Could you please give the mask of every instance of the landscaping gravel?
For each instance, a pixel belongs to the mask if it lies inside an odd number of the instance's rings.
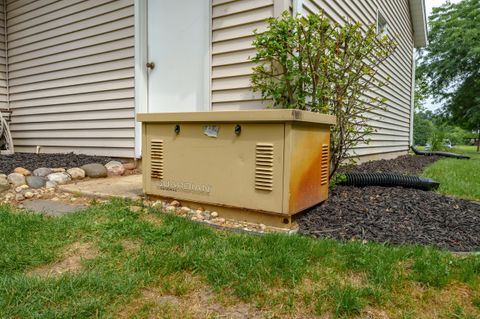
[[[360,188],[344,186],[340,186],[330,192],[330,197],[326,202],[311,209],[297,219],[300,233],[322,238],[333,238],[341,240],[349,240],[353,239],[400,244],[417,244],[432,245],[454,251],[480,251],[480,203],[476,202],[448,197],[437,193],[418,190],[401,188],[369,187]]]
[[[32,171],[40,167],[54,168],[61,167],[66,168],[79,167],[86,164],[97,163],[105,164],[112,160],[112,158],[108,157],[81,155],[72,153],[62,154],[43,154],[21,153],[16,153],[12,155],[0,155],[0,172],[8,175],[10,173],[17,167],[22,167]]]

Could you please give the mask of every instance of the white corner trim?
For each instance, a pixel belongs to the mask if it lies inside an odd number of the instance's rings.
[[[134,59],[135,69],[135,83],[134,94],[135,114],[140,113],[148,112],[148,77],[147,70],[145,66],[148,58],[147,43],[147,1],[143,0],[135,0],[134,5],[135,41],[135,55]],[[135,158],[141,158],[142,154],[142,132],[141,123],[137,122],[135,118]]]
[[[298,14],[302,14],[303,12],[303,0],[293,0],[293,16],[296,16]]]
[[[412,72],[411,83],[411,95],[410,116],[410,120],[409,137],[409,141],[411,147],[413,144],[413,139],[414,119],[414,110],[415,92],[415,88],[416,68],[416,49],[413,49],[412,54],[412,69],[411,74]]]

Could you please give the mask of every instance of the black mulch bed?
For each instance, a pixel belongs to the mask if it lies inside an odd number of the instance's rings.
[[[404,188],[368,187],[359,188],[346,186],[339,186],[329,193],[329,199],[324,203],[310,209],[297,218],[300,233],[321,238],[332,238],[342,240],[349,240],[353,239],[400,244],[417,244],[432,245],[454,251],[480,251],[480,203],[476,202],[448,197],[437,193]],[[410,156],[406,155],[395,159],[374,161],[345,169],[343,171],[362,172],[382,172],[417,175],[423,171],[425,167],[436,161],[440,157],[416,156]]]
[[[395,173],[407,175],[416,175],[420,173],[429,165],[441,158],[437,156],[424,156],[408,155],[404,155],[394,159],[386,160],[380,160],[367,162],[356,166],[352,166],[342,170],[344,171],[366,173],[378,172],[387,173]]]
[[[67,168],[77,167],[91,163],[98,163],[105,164],[112,160],[110,157],[80,155],[72,153],[62,154],[43,154],[21,153],[16,153],[12,155],[0,155],[0,171],[4,174],[12,173],[16,167],[21,167],[33,170],[41,167],[56,168],[60,167]]]
[[[319,205],[311,209],[297,219],[300,229],[300,233],[322,238],[333,238],[341,240],[348,240],[355,239],[380,242],[387,242],[395,244],[419,244],[432,245],[454,251],[480,251],[480,203],[466,200],[450,198],[437,193],[411,189],[397,188],[371,187],[360,188],[343,186],[339,186],[330,193],[330,197],[323,205]]]

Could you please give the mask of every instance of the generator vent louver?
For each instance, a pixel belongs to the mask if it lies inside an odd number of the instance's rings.
[[[164,167],[164,149],[163,140],[151,140],[150,144],[151,162],[151,178],[162,179],[163,179]]]
[[[321,185],[324,185],[328,183],[329,169],[329,145],[327,144],[323,144],[322,146],[321,165]]]
[[[259,190],[268,191],[273,191],[273,168],[274,152],[274,148],[273,144],[261,143],[256,143],[256,152],[255,183],[255,189]]]

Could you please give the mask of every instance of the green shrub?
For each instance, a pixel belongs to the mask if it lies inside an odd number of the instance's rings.
[[[262,33],[255,32],[256,37],[253,43],[257,51],[252,61],[256,63],[252,77],[252,84],[254,91],[260,91],[263,99],[272,100],[272,107],[299,109],[336,115],[337,124],[331,131],[331,177],[339,166],[353,155],[352,150],[356,145],[369,142],[369,137],[374,130],[369,124],[365,114],[383,107],[386,100],[377,96],[378,89],[386,85],[388,81],[377,75],[379,66],[393,53],[396,45],[388,36],[379,36],[375,24],[367,25],[348,21],[343,25],[333,22],[323,14],[293,17],[286,11],[281,17],[268,19],[267,30]]]

